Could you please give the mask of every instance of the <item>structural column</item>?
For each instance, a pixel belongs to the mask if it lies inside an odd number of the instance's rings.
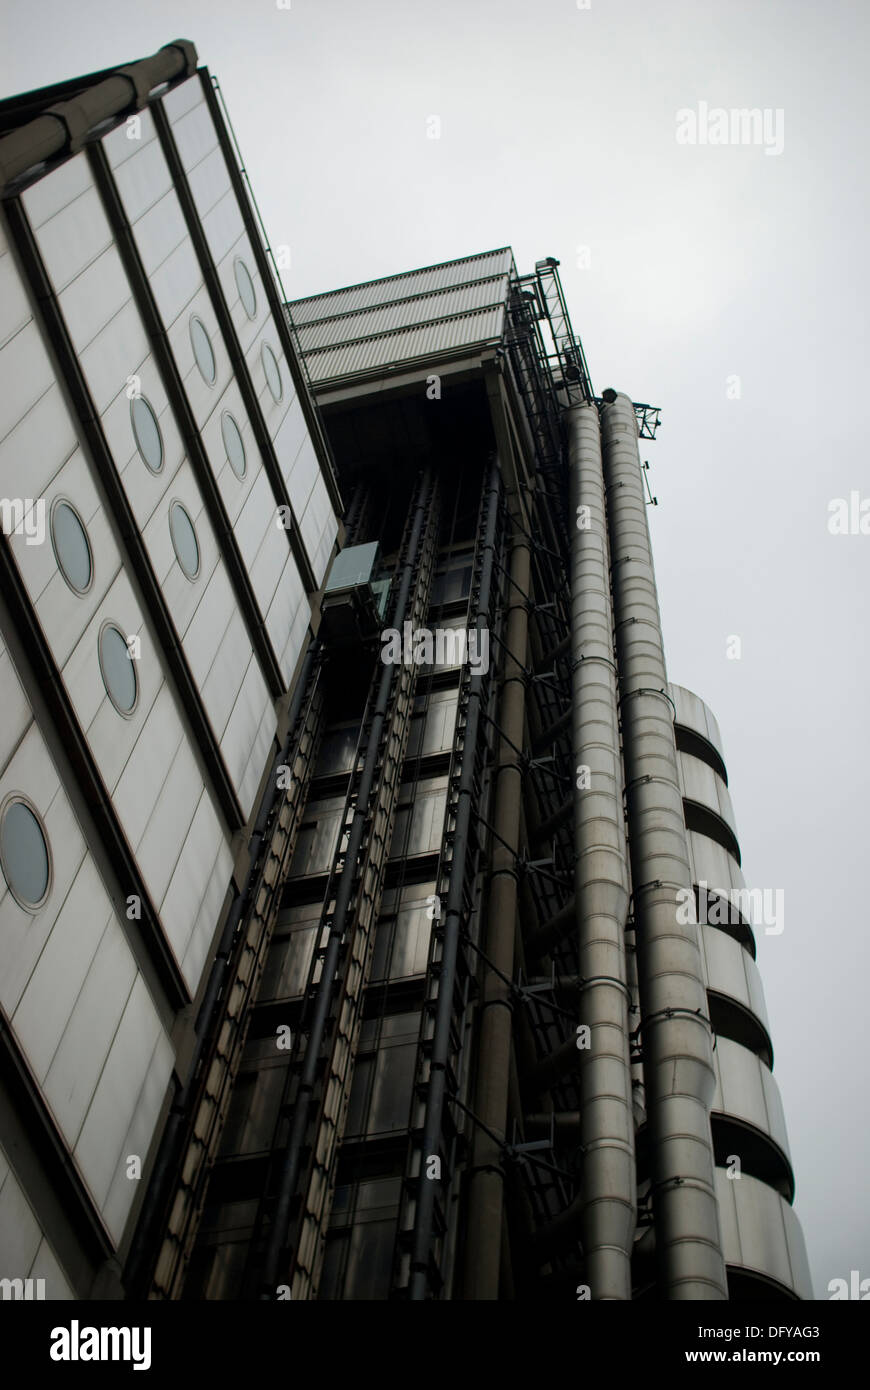
[[[495,969],[487,969],[483,985],[475,1098],[476,1127],[473,1150],[473,1169],[469,1187],[466,1280],[467,1300],[498,1300],[504,1185],[501,1142],[506,1134],[512,1028],[510,982],[513,975],[518,891],[517,874],[523,775],[521,755],[524,733],[530,563],[530,544],[521,526],[517,491],[508,496],[512,523],[506,617],[506,655],[499,710],[500,742],[494,791],[494,829],[485,952]]]

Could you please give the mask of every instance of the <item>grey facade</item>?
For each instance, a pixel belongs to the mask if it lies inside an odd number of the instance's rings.
[[[747,897],[718,726],[704,703],[667,681],[637,439],[654,435],[658,411],[611,390],[596,395],[550,259],[519,275],[509,247],[283,305],[212,80],[182,41],[141,64],[0,106],[3,200],[0,457],[4,743],[0,753],[0,1001],[4,1057],[0,1173],[0,1276],[49,1279],[51,1297],[197,1299],[781,1299],[812,1297],[755,950],[753,899]]]

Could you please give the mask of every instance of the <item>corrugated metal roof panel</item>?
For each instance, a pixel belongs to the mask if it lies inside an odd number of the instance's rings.
[[[454,316],[506,303],[509,279],[503,274],[455,288],[402,300],[367,310],[297,326],[301,350],[306,353],[328,346],[359,340],[372,335],[435,322]]]
[[[358,311],[473,281],[508,273],[514,267],[511,248],[500,248],[493,251],[430,267],[408,272],[294,301],[289,306],[292,319],[297,326],[326,317]]]
[[[497,341],[502,337],[504,323],[504,307],[499,305],[420,326],[308,352],[306,361],[312,381],[316,383],[374,370],[381,366],[422,358],[431,360],[434,355],[457,348]]]

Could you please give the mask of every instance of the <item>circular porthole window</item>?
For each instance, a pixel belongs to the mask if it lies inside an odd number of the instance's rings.
[[[110,699],[118,712],[126,716],[132,713],[138,697],[138,683],[134,661],[129,651],[126,637],[114,623],[106,623],[101,630],[98,643],[100,668],[104,684]]]
[[[163,442],[156,416],[148,401],[143,396],[135,396],[131,401],[131,418],[133,433],[139,453],[149,470],[156,474],[161,471],[164,459]]]
[[[189,325],[190,337],[195,360],[203,378],[209,386],[214,384],[216,377],[216,367],[214,353],[209,335],[201,319],[196,316],[192,316]]]
[[[169,525],[172,542],[179,565],[188,579],[192,581],[198,576],[200,565],[200,554],[195,529],[190,517],[180,502],[173,501],[169,510]]]
[[[223,441],[229,463],[237,477],[241,480],[246,476],[246,457],[244,445],[239,427],[233,416],[228,411],[222,414],[221,426]]]
[[[63,499],[55,499],[51,509],[50,530],[52,545],[60,573],[71,590],[78,595],[83,595],[90,587],[93,576],[93,562],[91,548],[83,522],[70,502]]]
[[[283,395],[283,387],[279,365],[271,348],[268,344],[264,343],[261,350],[261,358],[269,390],[275,402],[279,404]]]
[[[246,264],[241,258],[237,257],[234,262],[234,275],[239,295],[244,309],[248,317],[253,320],[256,316],[256,295],[252,278]]]
[[[19,905],[30,911],[37,911],[47,900],[51,883],[51,859],[46,835],[36,808],[20,794],[13,794],[6,799],[0,814],[0,865],[9,888]]]

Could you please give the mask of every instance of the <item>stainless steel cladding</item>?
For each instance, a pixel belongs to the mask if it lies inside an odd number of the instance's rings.
[[[309,351],[306,355],[306,362],[313,382],[317,384],[403,362],[430,361],[435,356],[457,350],[500,341],[504,330],[505,312],[503,304],[459,314],[437,321]]]
[[[390,303],[428,294],[515,272],[511,248],[501,248],[490,252],[375,280],[298,300],[290,306],[294,323],[297,327],[341,315],[366,311]],[[421,314],[416,322],[424,322],[427,315]]]
[[[678,920],[679,892],[692,884],[677,767],[672,705],[668,692],[661,628],[638,452],[636,416],[630,399],[620,394],[602,405],[602,432],[620,688],[630,848],[641,999],[646,1091],[659,1280],[663,1296],[675,1299],[726,1299],[728,1295],[715,1187],[710,1108],[715,1086],[710,1025],[696,925]]]
[[[625,939],[629,886],[622,803],[622,771],[620,759],[607,530],[598,415],[594,406],[579,406],[568,414],[569,516],[576,520],[571,537],[571,634],[573,665],[573,752],[576,771],[574,799],[575,893],[581,986],[578,1018],[591,1029],[592,1046],[586,1051],[579,1071],[583,1160],[581,1238],[586,1261],[586,1279],[593,1299],[631,1299],[630,1255],[636,1223],[636,1180]]]
[[[432,324],[486,308],[503,306],[507,291],[507,277],[500,275],[417,296],[395,300],[373,307],[312,320],[296,327],[300,346],[305,355],[324,348],[367,338],[380,334],[404,331],[423,323]]]
[[[297,301],[288,306],[312,380],[319,385],[401,363],[426,362],[437,372],[434,362],[461,352],[466,357],[475,346],[502,341],[505,329],[505,310],[514,258],[508,248],[498,251]]]
[[[721,738],[715,717],[700,698],[679,686],[671,686],[680,783],[683,794],[691,863],[698,894],[698,928],[710,1014],[717,1039],[713,1058],[717,1081],[712,1103],[711,1126],[717,1156],[716,1183],[731,1298],[779,1296],[813,1297],[800,1227],[790,1205],[795,1190],[781,1099],[772,1073],[773,1051],[760,976],[755,963],[755,909],[768,895],[747,890],[739,864],[739,849]]]
[[[755,1278],[754,1297],[764,1297],[760,1289],[782,1286],[799,1299],[813,1300],[814,1294],[800,1222],[793,1209],[785,1199],[764,1182],[744,1173],[739,1180],[730,1180],[725,1170],[717,1169],[716,1184],[720,1208],[724,1250],[729,1268],[744,1270]]]

